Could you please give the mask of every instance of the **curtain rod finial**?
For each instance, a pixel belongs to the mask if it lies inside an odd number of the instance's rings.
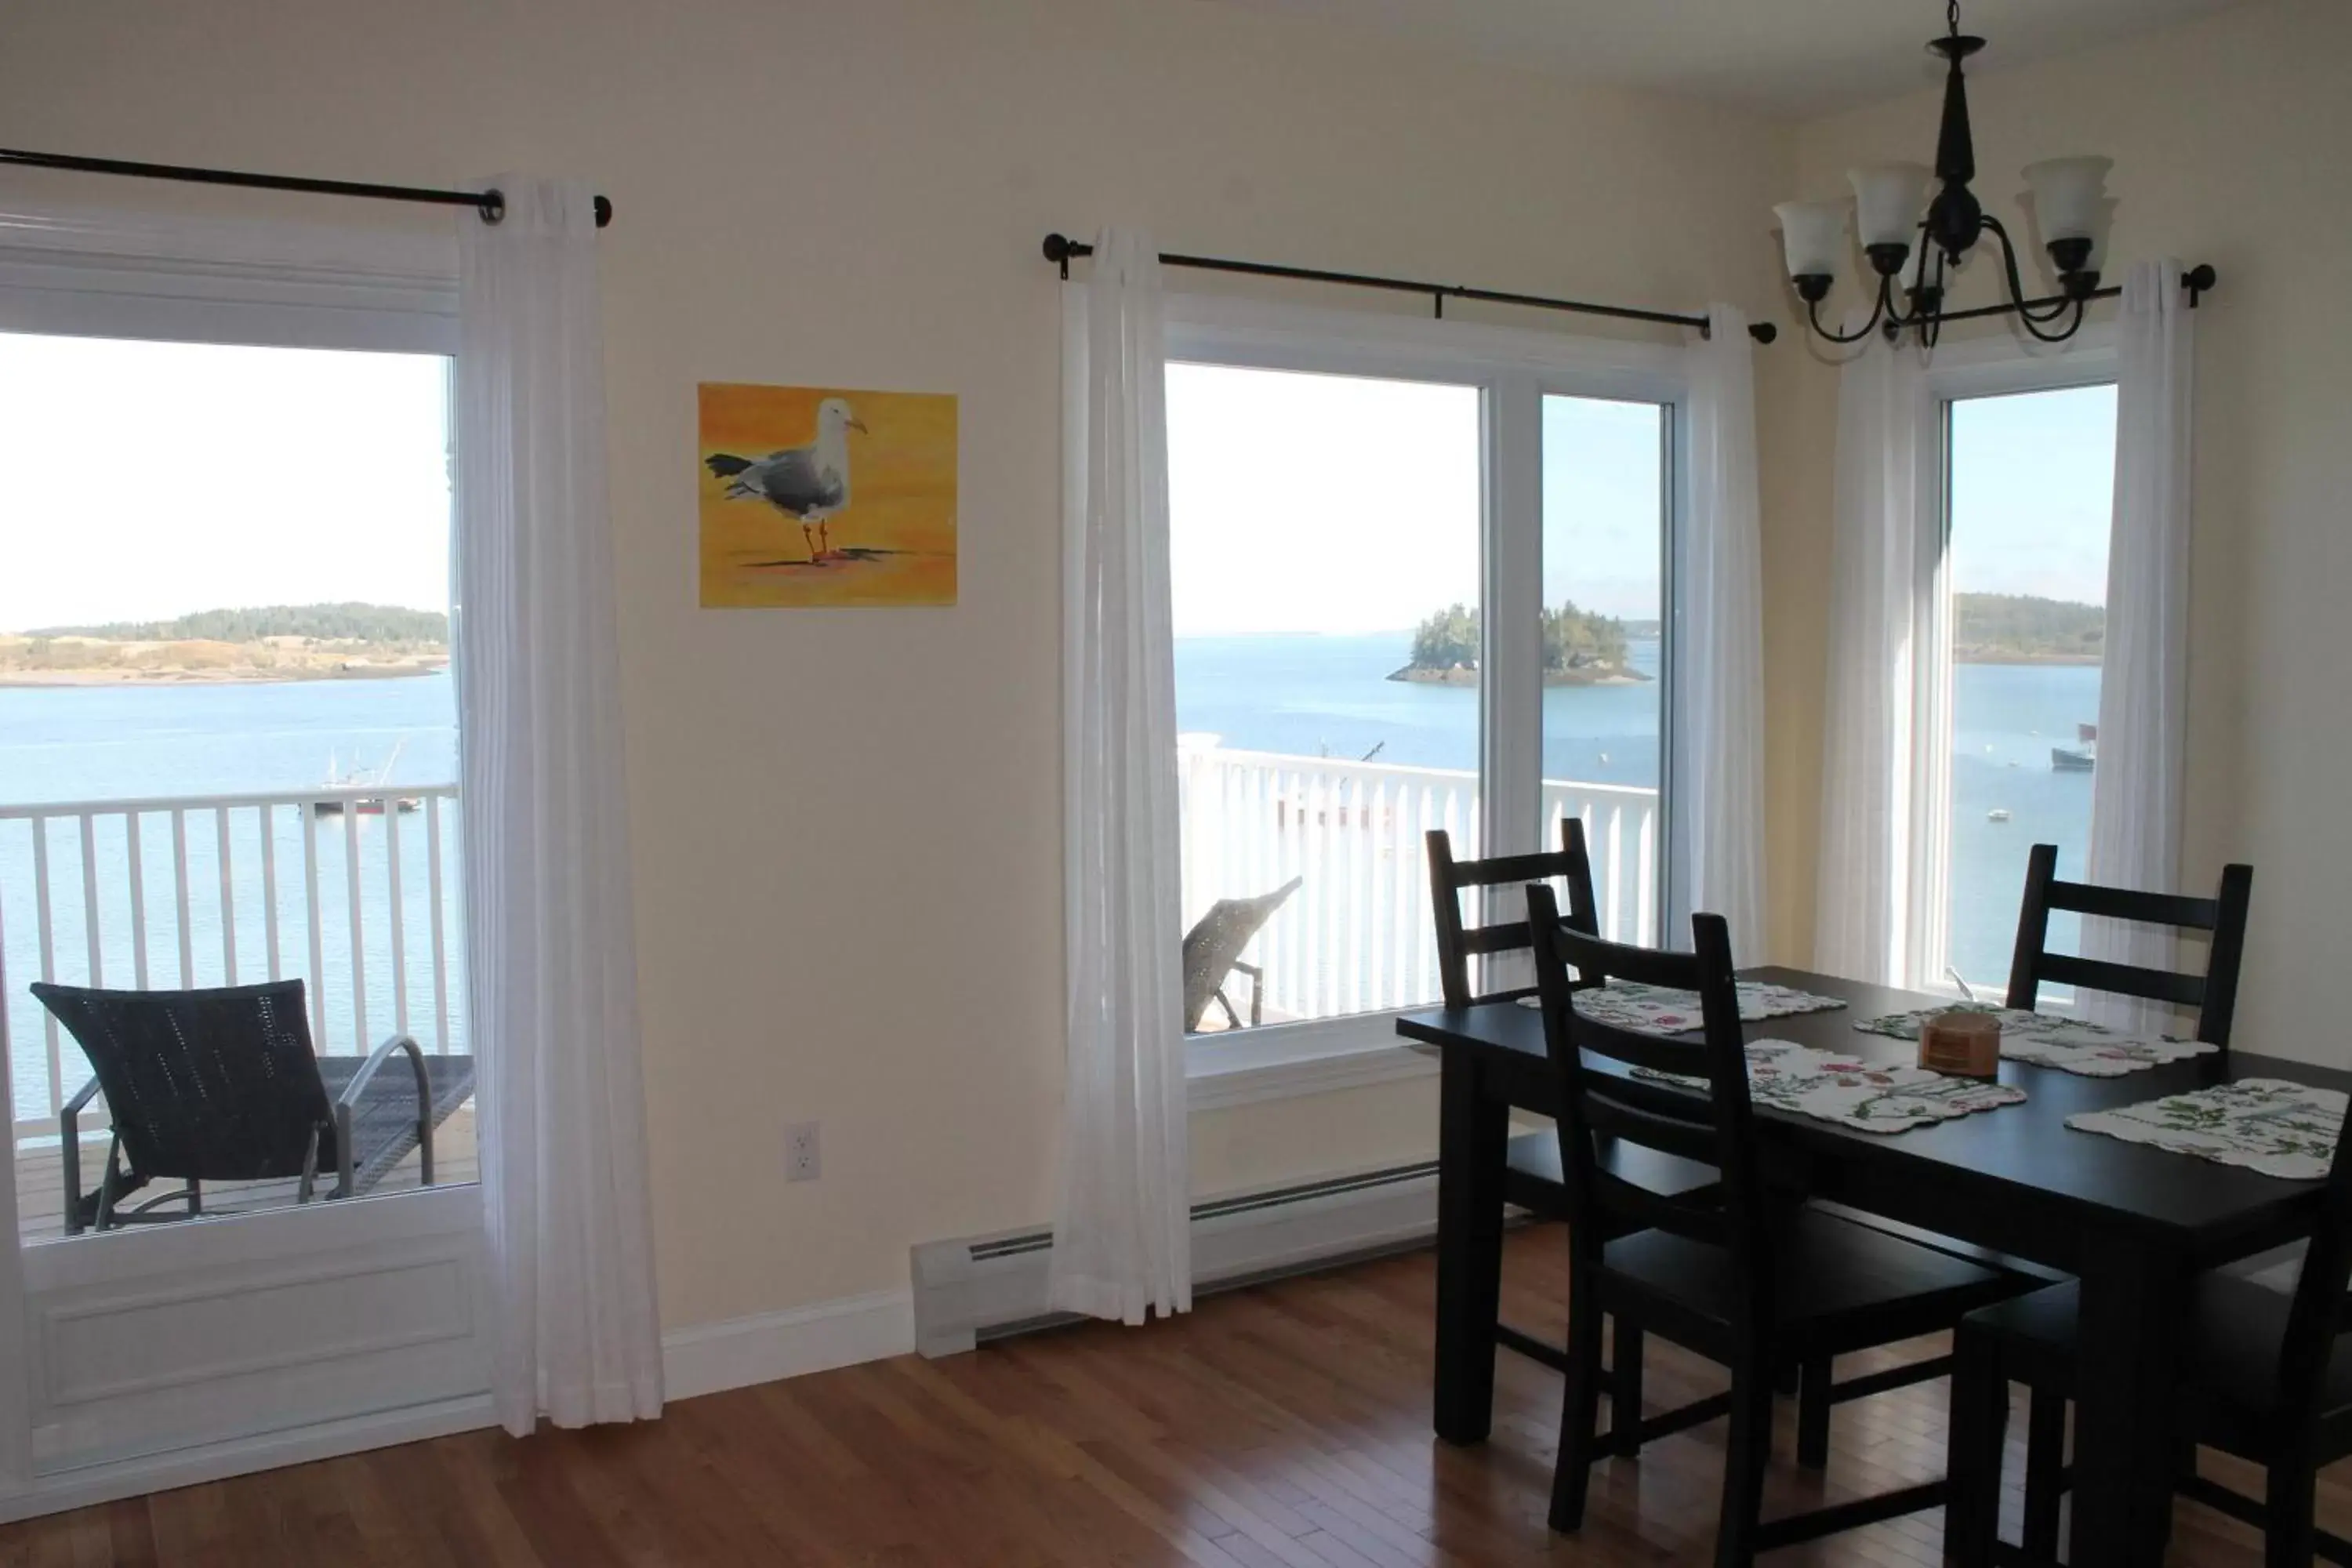
[[[1775,342],[1778,336],[1778,325],[1769,321],[1751,323],[1748,329],[1751,337],[1759,344],[1769,344]]]

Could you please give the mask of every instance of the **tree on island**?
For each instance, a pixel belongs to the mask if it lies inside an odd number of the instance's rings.
[[[403,645],[441,646],[448,639],[448,619],[445,613],[354,602],[214,609],[183,616],[168,621],[122,622],[40,628],[26,635],[36,637],[75,637],[117,641],[212,641],[247,643],[275,637]]]
[[[1426,618],[1415,631],[1411,659],[1412,668],[1437,670],[1477,668],[1481,658],[1482,639],[1480,612],[1457,603]]]
[[[1572,601],[1564,601],[1559,611],[1542,610],[1543,667],[1547,673],[1563,673],[1584,670],[1623,671],[1627,662],[1626,633],[1622,620],[1580,610]]]
[[[1571,600],[1558,608],[1539,610],[1543,666],[1546,675],[1627,673],[1627,635],[1622,619],[1580,609]],[[1483,652],[1481,611],[1457,603],[1426,618],[1414,631],[1410,668],[1431,671],[1477,668]]]
[[[2105,612],[2103,606],[2030,595],[1958,593],[1953,595],[1955,657],[1963,662],[2019,663],[2053,662],[2097,663],[2104,652]]]

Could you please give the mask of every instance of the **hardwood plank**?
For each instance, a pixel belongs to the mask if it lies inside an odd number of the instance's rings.
[[[1135,1331],[1097,1324],[1028,1337],[937,1363],[908,1357],[677,1403],[659,1423],[513,1438],[475,1432],[0,1528],[0,1568],[201,1568],[285,1562],[369,1568],[627,1568],[774,1563],[792,1568],[1418,1568],[1437,1564],[1645,1568],[1706,1558],[1724,1451],[1717,1421],[1596,1467],[1586,1530],[1556,1537],[1543,1522],[1561,1396],[1559,1375],[1515,1355],[1498,1357],[1492,1438],[1466,1448],[1437,1442],[1429,1428],[1433,1260],[1425,1253],[1209,1299],[1192,1316]],[[1836,1408],[1827,1471],[1795,1468],[1793,1407],[1778,1410],[1767,1515],[1932,1477],[1942,1468],[1947,1385],[1939,1380]],[[1773,1554],[1787,1568],[1937,1568],[1941,1513],[1929,1511]],[[1560,1321],[1567,1268],[1559,1227],[1538,1226],[1507,1240],[1507,1296],[1531,1321]],[[2169,1562],[2193,1568],[2256,1568],[2262,1554],[2254,1531],[2194,1505],[2177,1504]],[[1653,1340],[1646,1370],[1655,1409],[1721,1389],[1722,1372]],[[2323,1476],[2319,1513],[2339,1533],[2352,1527],[2352,1463]],[[2021,1513],[2022,1408],[2012,1421],[2001,1508],[2012,1540]],[[1939,1352],[1931,1339],[1841,1363],[1848,1375]],[[2242,1489],[2259,1489],[2260,1471],[2209,1453],[2203,1468]]]

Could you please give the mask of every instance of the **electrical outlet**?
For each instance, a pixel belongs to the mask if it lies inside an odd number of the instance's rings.
[[[789,1182],[814,1181],[821,1177],[820,1126],[816,1121],[790,1124],[785,1130],[785,1143],[787,1161],[785,1179]]]

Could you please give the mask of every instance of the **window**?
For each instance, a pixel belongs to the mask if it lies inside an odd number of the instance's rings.
[[[1926,981],[1958,979],[1980,995],[2000,994],[2008,974],[2028,851],[2035,842],[2058,845],[2060,876],[2081,878],[2087,848],[2098,718],[2115,452],[2116,394],[2113,384],[2088,384],[1948,398],[1944,404],[1946,625],[1950,653],[1940,796],[1947,805],[1933,874],[1937,936]],[[2052,919],[2053,946],[2072,950],[2079,918],[2060,912]]]
[[[1258,933],[1247,997],[1211,1003],[1198,1027],[1320,1018],[1423,1003],[1438,994],[1422,847],[1427,829],[1447,828],[1461,856],[1480,853],[1481,397],[1475,387],[1178,363],[1169,369],[1171,581],[1182,791],[1184,918],[1189,928],[1222,899],[1256,900],[1297,881]]]
[[[1181,810],[1182,919],[1209,970],[1187,998],[1190,1026],[1224,1051],[1251,1029],[1287,1027],[1288,1037],[1391,1043],[1382,1014],[1439,999],[1424,837],[1444,827],[1463,858],[1557,846],[1565,813],[1587,822],[1606,921],[1625,940],[1655,940],[1667,887],[1663,802],[1675,396],[1671,351],[1617,366],[1580,363],[1592,347],[1546,335],[1316,317],[1297,333],[1173,328],[1168,384],[1172,616]]]
[[[1542,839],[1546,847],[1558,844],[1563,817],[1581,818],[1592,855],[1601,934],[1612,940],[1654,944],[1659,935],[1660,803],[1664,776],[1664,629],[1666,609],[1667,474],[1671,450],[1671,409],[1659,404],[1548,395],[1543,400]]]
[[[154,990],[300,978],[314,1051],[348,1065],[398,1032],[436,1055],[467,1054],[458,906],[456,715],[447,654],[449,360],[443,355],[14,333],[0,335],[0,1032],[11,1074],[21,1230],[32,1237],[66,1229],[60,1114],[92,1076],[79,1047],[26,993],[27,980]],[[96,1194],[109,1152],[109,1112],[101,1095],[77,1114],[81,1193]],[[214,1215],[293,1202],[294,1181],[205,1184],[204,1211]],[[471,1110],[457,1108],[436,1133],[438,1183],[472,1179]],[[418,1156],[412,1152],[369,1189],[381,1194],[418,1185]],[[181,1185],[160,1179],[124,1206]]]

